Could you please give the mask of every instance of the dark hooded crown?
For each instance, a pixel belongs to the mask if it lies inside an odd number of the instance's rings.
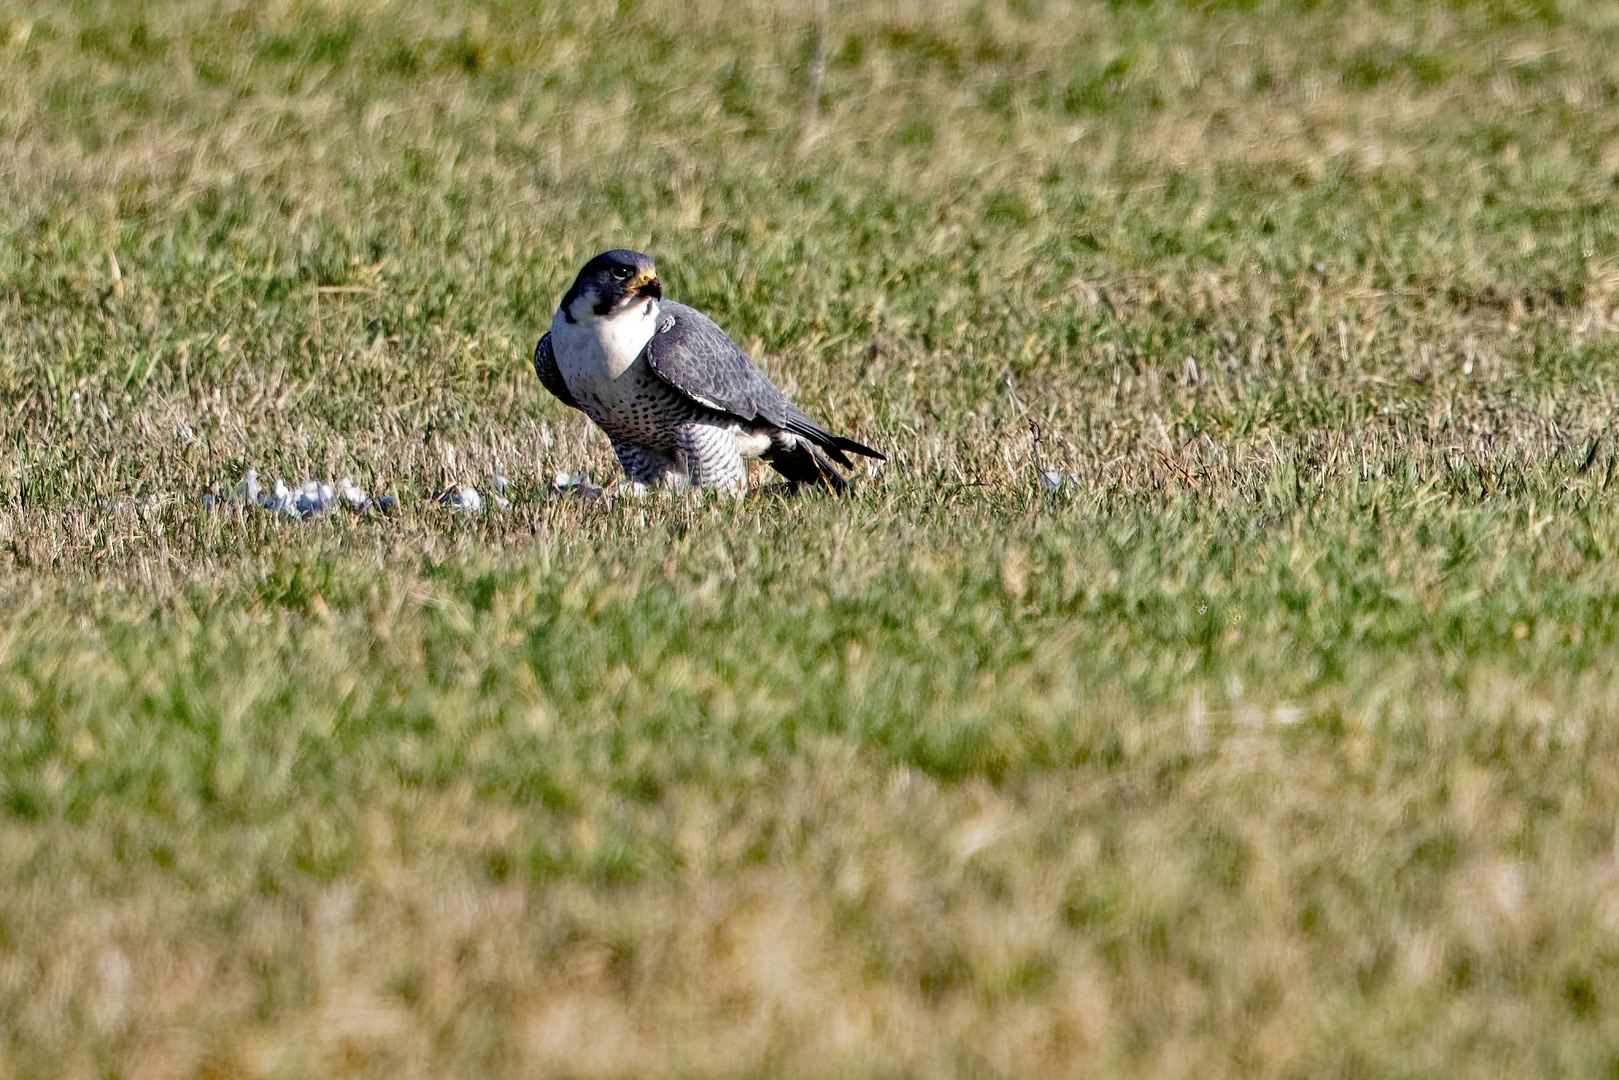
[[[581,295],[594,295],[593,309],[597,315],[608,315],[620,307],[628,298],[638,296],[661,297],[661,288],[655,275],[655,266],[650,256],[627,249],[614,249],[595,256],[581,270],[572,286],[562,299],[560,306],[566,317],[572,322],[571,307]]]

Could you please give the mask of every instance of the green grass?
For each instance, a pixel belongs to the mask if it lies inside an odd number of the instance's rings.
[[[863,5],[765,4],[138,3],[0,4],[0,1077],[574,1076],[1354,1077],[1611,1075],[1619,1065],[1619,487],[1619,20],[1607,5],[1547,2]],[[843,497],[578,501],[547,494],[556,470],[616,475],[604,437],[540,389],[527,355],[580,263],[613,245],[652,252],[670,295],[711,312],[810,413],[890,455]],[[203,502],[254,468],[290,479],[347,474],[402,501],[394,516],[293,521]],[[502,470],[512,507],[460,515],[430,496]]]

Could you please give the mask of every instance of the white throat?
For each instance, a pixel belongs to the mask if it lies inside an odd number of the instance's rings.
[[[633,364],[655,332],[659,315],[659,300],[648,297],[610,316],[597,315],[593,309],[594,297],[582,295],[572,305],[573,322],[569,320],[567,312],[559,308],[552,322],[551,335],[560,373],[569,386],[576,393],[616,379]]]

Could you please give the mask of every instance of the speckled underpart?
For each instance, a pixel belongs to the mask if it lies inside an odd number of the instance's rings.
[[[678,484],[688,481],[684,470],[675,459],[654,453],[636,444],[610,437],[610,442],[619,461],[630,481],[651,486],[662,484]]]
[[[608,435],[619,460],[630,480],[649,485],[685,481],[696,487],[736,488],[746,482],[746,467],[736,438],[744,426],[691,401],[650,372],[643,357],[615,380],[619,390],[610,406],[588,391],[575,395],[582,410]]]
[[[576,388],[574,395],[580,408],[613,440],[631,443],[662,457],[674,458],[678,450],[674,435],[675,429],[682,424],[703,419],[708,411],[658,378],[642,357],[612,382],[610,399],[592,387]]]
[[[692,422],[681,425],[677,430],[676,436],[689,479],[694,486],[711,487],[732,491],[741,489],[746,484],[746,470],[737,439],[738,424]]]
[[[745,482],[746,470],[737,437],[752,430],[690,399],[656,376],[643,356],[612,382],[612,401],[607,401],[591,388],[570,394],[569,403],[582,410],[606,433],[627,476],[634,482],[650,485],[688,482],[696,486],[736,487]],[[536,354],[536,368],[544,382],[560,384],[560,376],[555,374],[548,340],[543,340]]]

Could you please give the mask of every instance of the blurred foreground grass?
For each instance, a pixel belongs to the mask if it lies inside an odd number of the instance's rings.
[[[1613,504],[1619,161],[1619,13],[1599,4],[869,5],[762,4],[0,3],[0,1077],[554,1076],[1607,1076],[1619,1045],[1619,516]],[[652,251],[672,296],[708,308],[811,411],[891,455],[846,498],[581,502],[544,497],[555,470],[614,475],[603,438],[540,391],[526,355],[580,261],[616,244]],[[291,479],[350,474],[403,504],[392,519],[292,521],[202,505],[252,467]],[[427,497],[502,469],[513,507],[461,516]]]

